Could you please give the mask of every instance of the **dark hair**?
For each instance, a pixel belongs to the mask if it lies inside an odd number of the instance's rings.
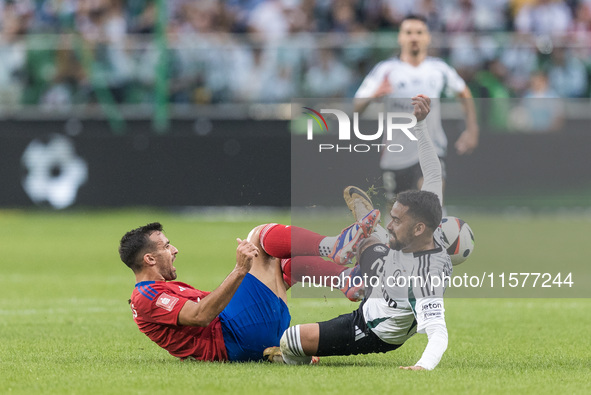
[[[399,193],[396,198],[396,202],[400,204],[408,207],[408,213],[417,221],[425,223],[426,226],[434,232],[439,225],[442,218],[442,211],[441,204],[437,195],[434,193],[426,191],[410,190]]]
[[[401,20],[400,24],[401,26],[403,22],[409,20],[418,20],[422,22],[426,25],[428,26],[428,23],[427,18],[422,15],[418,14],[408,14]]]
[[[141,227],[139,227],[128,232],[121,238],[119,249],[119,254],[122,261],[135,272],[139,271],[142,267],[140,255],[147,248],[151,247],[152,243],[149,238],[152,233],[156,231],[163,231],[162,225],[158,222],[153,222]]]

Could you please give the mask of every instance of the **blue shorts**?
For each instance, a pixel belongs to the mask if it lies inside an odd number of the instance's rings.
[[[228,355],[229,361],[256,361],[261,360],[264,349],[271,346],[279,346],[279,342],[283,333],[289,326],[291,318],[288,308],[284,301],[253,275],[248,273],[228,305],[219,315],[222,326],[223,336]]]

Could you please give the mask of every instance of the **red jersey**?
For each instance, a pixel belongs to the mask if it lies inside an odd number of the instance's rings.
[[[131,307],[134,319],[140,331],[161,347],[167,350],[171,355],[181,358],[191,356],[198,360],[213,361],[221,361],[228,360],[226,348],[224,343],[222,329],[218,316],[206,327],[184,326],[178,325],[178,316],[181,309],[188,300],[198,302],[210,293],[198,290],[185,283],[174,281],[144,281],[137,284],[131,296]]]

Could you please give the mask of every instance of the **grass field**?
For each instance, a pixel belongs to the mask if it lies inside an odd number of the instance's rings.
[[[398,350],[387,354],[347,357],[322,358],[319,366],[293,367],[258,363],[234,364],[180,362],[158,347],[136,329],[127,301],[135,282],[131,271],[120,262],[116,251],[120,236],[130,228],[158,219],[164,224],[167,235],[180,251],[176,265],[179,279],[204,290],[213,289],[234,266],[236,236],[245,236],[254,225],[264,222],[286,222],[291,219],[286,215],[234,216],[241,221],[222,220],[218,217],[143,210],[51,213],[19,211],[0,211],[0,266],[0,394],[160,394],[191,393],[387,393],[559,393],[578,394],[591,393],[591,299],[447,298],[446,315],[449,333],[449,347],[439,366],[432,372],[413,372],[397,370],[398,365],[411,365],[419,359],[427,340],[425,335],[417,335]],[[527,261],[534,255],[547,268],[582,257],[590,221],[580,217],[558,222],[554,217],[533,217],[507,223],[504,217],[490,215],[472,215],[467,219],[477,235],[477,250],[467,265],[494,266],[498,260],[494,255],[495,250],[512,251],[504,260]],[[339,298],[290,298],[292,323],[314,322],[351,311],[357,305]]]

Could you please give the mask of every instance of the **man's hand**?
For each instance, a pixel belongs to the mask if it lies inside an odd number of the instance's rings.
[[[479,139],[479,128],[476,116],[476,112],[473,98],[470,89],[466,86],[464,90],[457,95],[460,100],[465,114],[466,129],[459,137],[455,144],[456,152],[460,155],[471,154],[478,145]]]
[[[421,94],[416,96],[411,99],[412,100],[411,104],[414,106],[414,110],[413,115],[417,118],[417,122],[424,120],[430,112],[430,102],[431,102],[430,98]]]
[[[181,309],[178,316],[178,325],[197,326],[204,327],[210,324],[223,310],[228,304],[243,280],[246,274],[250,271],[254,257],[258,256],[259,250],[253,243],[237,238],[239,244],[237,248],[235,269],[229,274],[219,287],[212,291],[209,295],[198,302],[188,301]]]
[[[413,371],[426,370],[423,367],[419,366],[405,366],[407,367],[400,366],[399,369],[406,370],[415,370]]]
[[[393,92],[393,90],[388,78],[388,77],[387,73],[379,86],[375,92],[373,93],[372,98],[377,99],[375,98],[380,98],[389,94]]]
[[[252,264],[252,260],[259,255],[259,249],[251,242],[237,238],[238,245],[236,253],[236,268],[248,272],[250,271]]]
[[[388,95],[394,91],[388,79],[388,75],[385,75],[381,83],[371,96],[366,98],[356,98],[354,101],[354,111],[361,114],[369,106],[371,102],[375,100]]]
[[[458,155],[471,154],[478,145],[479,139],[479,133],[471,130],[466,129],[459,137],[455,143],[455,147]]]

